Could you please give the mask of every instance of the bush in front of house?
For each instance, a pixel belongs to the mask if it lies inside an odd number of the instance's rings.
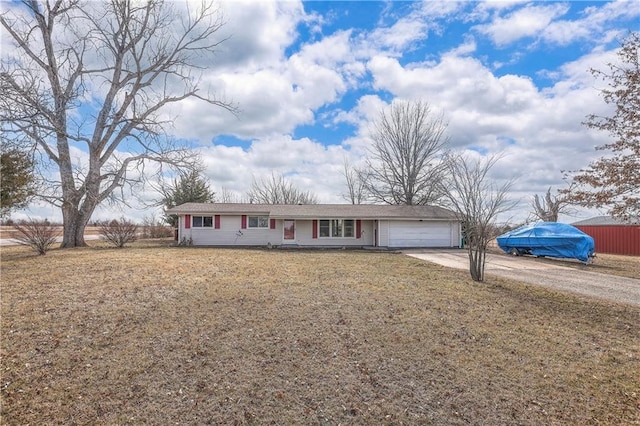
[[[104,221],[98,223],[98,231],[100,235],[104,240],[118,248],[124,247],[126,243],[134,242],[137,238],[137,234],[138,226],[134,223],[124,218],[118,220]]]
[[[45,255],[52,245],[58,241],[58,238],[61,234],[61,230],[59,226],[53,225],[47,220],[42,220],[28,219],[13,224],[14,228],[18,233],[15,237],[20,244],[29,246],[40,255]]]

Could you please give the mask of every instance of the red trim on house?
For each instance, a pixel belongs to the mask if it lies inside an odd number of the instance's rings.
[[[247,215],[242,215],[241,218],[241,227],[242,229],[246,229],[247,227]]]
[[[318,237],[318,220],[313,220],[312,223],[312,237],[313,239],[317,239]]]
[[[276,229],[276,219],[270,219],[270,229]]]
[[[185,229],[190,229],[191,225],[191,216],[190,214],[186,214],[185,217]]]
[[[215,215],[214,218],[214,223],[215,229],[220,229],[220,215]]]
[[[356,238],[359,239],[361,238],[362,229],[361,228],[361,220],[357,219],[359,220],[356,220]]]

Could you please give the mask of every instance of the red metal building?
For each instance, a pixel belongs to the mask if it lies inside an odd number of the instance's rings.
[[[596,253],[603,253],[640,256],[640,223],[630,224],[625,223],[608,216],[600,216],[573,223],[572,225],[594,238]]]

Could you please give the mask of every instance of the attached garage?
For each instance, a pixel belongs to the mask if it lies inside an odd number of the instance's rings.
[[[458,246],[458,231],[452,229],[452,223],[436,221],[432,222],[416,220],[400,220],[389,222],[389,247],[399,248],[420,247],[454,247]]]

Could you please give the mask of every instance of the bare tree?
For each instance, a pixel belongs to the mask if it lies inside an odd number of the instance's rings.
[[[219,195],[221,204],[222,203],[239,203],[243,202],[241,196],[228,188],[222,187]]]
[[[163,219],[157,219],[153,213],[152,214],[144,216],[142,226],[141,238],[146,239],[155,239],[162,238],[171,237],[174,232],[173,228],[167,225]]]
[[[608,88],[601,90],[605,103],[615,105],[615,111],[610,117],[602,117],[591,114],[583,124],[590,128],[608,132],[615,140],[595,149],[603,151],[610,151],[609,155],[604,156],[590,164],[584,169],[571,173],[573,182],[569,189],[561,191],[573,202],[588,207],[609,207],[611,215],[627,221],[640,221],[640,130],[640,45],[640,32],[632,32],[624,41],[618,53],[619,63],[608,63],[609,72],[591,69],[592,74],[608,82]]]
[[[297,188],[288,180],[282,175],[276,175],[272,173],[270,177],[259,181],[254,178],[252,184],[251,189],[247,192],[247,196],[252,203],[263,204],[317,204],[317,200],[314,194],[309,191],[303,191]]]
[[[543,198],[536,194],[534,196],[532,200],[533,216],[538,219],[545,222],[557,222],[559,214],[565,214],[569,213],[573,210],[567,200],[566,196],[560,195],[555,196],[551,194],[551,188],[550,186]]]
[[[47,221],[43,221],[32,219],[15,224],[14,227],[19,234],[15,237],[20,244],[29,246],[40,255],[45,255],[46,253],[57,240],[60,235],[60,230],[58,226],[53,225]]]
[[[446,196],[448,203],[455,212],[462,223],[470,264],[470,273],[473,281],[483,281],[487,247],[489,242],[498,235],[495,221],[498,215],[512,209],[516,203],[508,200],[507,195],[514,181],[508,181],[499,186],[489,178],[488,173],[500,157],[494,156],[481,160],[474,160],[464,155],[450,155],[446,162],[449,172],[448,190]]]
[[[381,112],[373,133],[373,147],[369,150],[366,160],[366,167],[360,172],[360,178],[364,183],[365,189],[374,201],[390,204],[421,205],[426,204],[437,204],[443,195],[441,190],[446,168],[441,159],[449,140],[445,134],[447,127],[442,116],[434,116],[428,103],[401,101],[392,103],[390,110]]]
[[[137,225],[130,221],[122,217],[120,220],[103,221],[98,224],[100,236],[106,241],[118,248],[123,248],[128,242],[134,242],[137,238]]]
[[[345,156],[343,164],[343,176],[344,176],[347,189],[347,192],[341,196],[352,204],[363,204],[367,199],[367,195],[364,182],[360,179],[361,173],[350,164],[349,160]]]
[[[106,2],[75,0],[26,1],[4,5],[0,20],[10,49],[3,53],[0,80],[3,95],[0,100],[2,133],[34,140],[37,147],[51,162],[58,176],[48,177],[47,191],[40,196],[62,209],[64,229],[62,247],[84,246],[84,228],[96,207],[104,201],[124,202],[125,189],[144,182],[146,165],[148,161],[188,168],[195,159],[192,152],[166,136],[171,120],[162,116],[168,106],[188,98],[197,98],[217,107],[233,110],[231,105],[210,95],[201,95],[199,91],[199,65],[203,56],[213,52],[221,41],[214,37],[223,24],[221,15],[212,2],[203,1],[197,11],[188,6],[185,14],[177,10],[178,3],[156,0],[113,0]],[[80,161],[72,151],[80,146],[87,159]]]

